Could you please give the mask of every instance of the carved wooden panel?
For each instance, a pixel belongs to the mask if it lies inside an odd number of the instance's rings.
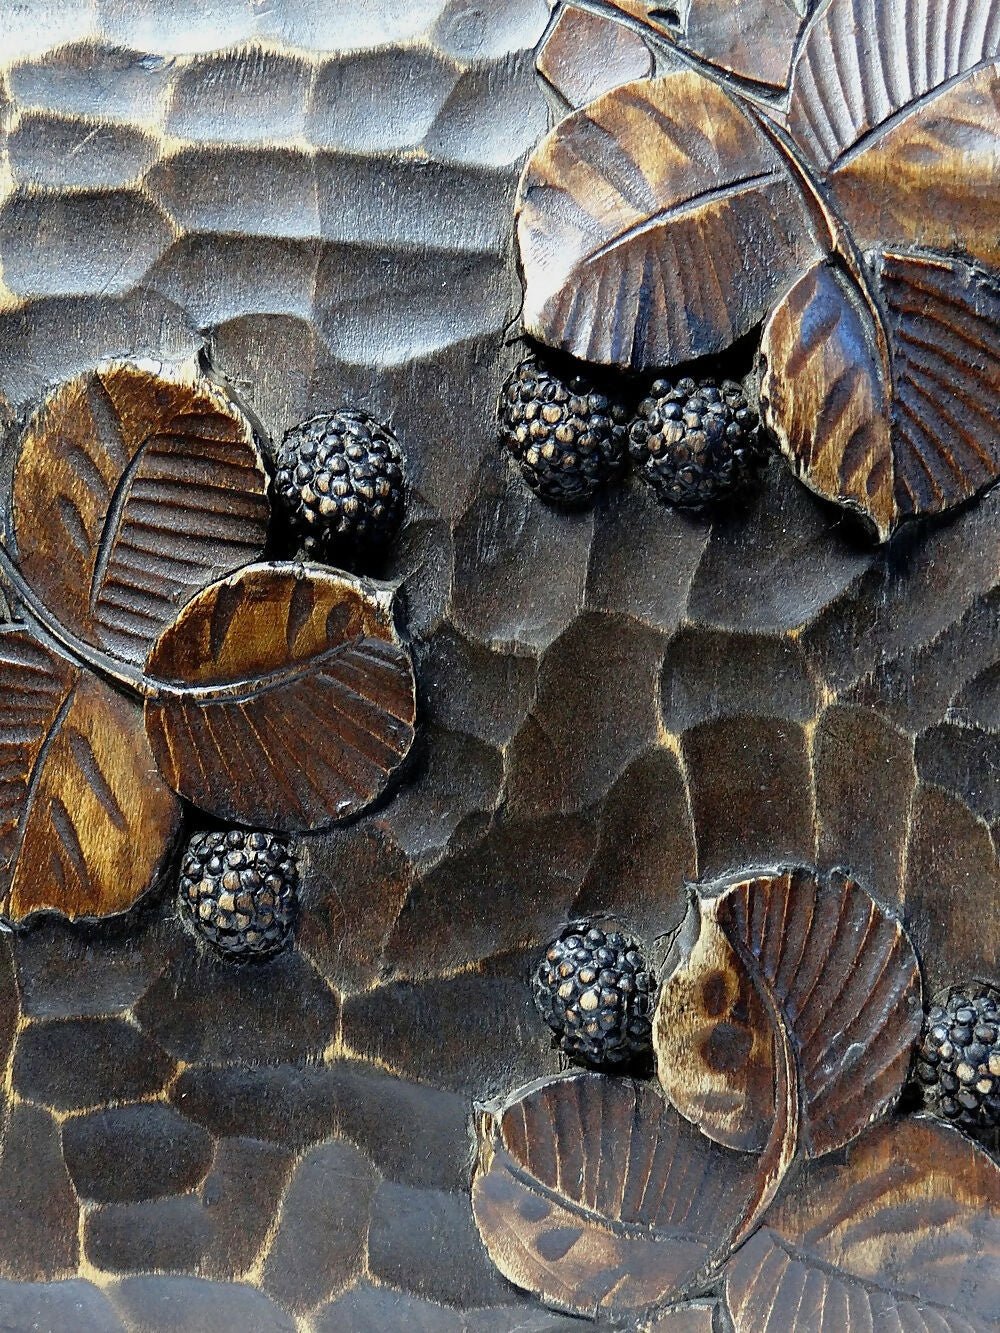
[[[180,5],[0,0],[0,1326],[57,1332],[562,1333],[588,1326],[660,1333],[996,1328],[1000,1317],[1000,787],[1000,432],[999,6],[995,0],[679,0],[530,0]]]

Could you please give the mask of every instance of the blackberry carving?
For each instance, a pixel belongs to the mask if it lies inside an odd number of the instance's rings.
[[[576,507],[592,499],[599,489],[621,471],[626,459],[628,411],[623,402],[601,389],[590,376],[575,372],[565,378],[534,354],[518,364],[501,391],[499,412],[501,441],[517,462],[526,484],[543,500]]]
[[[231,830],[199,833],[191,837],[182,860],[179,889],[182,911],[187,914],[196,932],[227,956],[250,959],[269,956],[285,946],[291,933],[297,909],[298,870],[295,857],[286,844],[270,833]]]
[[[307,554],[349,562],[351,555],[378,551],[396,536],[404,515],[404,460],[398,441],[389,429],[361,410],[344,409],[338,412],[313,416],[288,430],[276,453],[275,492]]]
[[[943,1004],[934,1005],[929,1011],[916,1061],[916,1077],[922,1088],[925,1103],[934,1111],[977,1137],[990,1135],[1000,1128],[1000,995],[989,991],[971,995],[963,991],[954,991]]]
[[[703,511],[736,491],[749,480],[760,453],[757,413],[751,408],[741,384],[726,379],[719,385],[713,380],[684,378],[673,384],[664,378],[654,381],[630,428],[629,452],[641,475],[664,501],[676,507],[696,512]]]
[[[652,1054],[651,1018],[656,994],[656,982],[637,943],[623,933],[583,925],[566,929],[548,948],[535,974],[533,986],[535,1001],[541,1015],[555,1035],[560,1048],[575,1062],[600,1068],[647,1062]]]

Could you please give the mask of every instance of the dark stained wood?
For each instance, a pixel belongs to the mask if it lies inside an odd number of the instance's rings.
[[[984,1333],[995,1327],[1000,1301],[1000,1171],[989,1157],[952,1128],[921,1116],[877,1127],[849,1149],[844,1163],[835,1159],[810,1167],[795,1193],[773,1211],[763,1229],[733,1258],[725,1273],[725,1299],[738,1333],[759,1333],[763,1330],[799,1329],[822,1333],[857,1327],[939,1329],[954,1333]]]
[[[730,94],[694,70],[682,69],[615,89],[559,124],[534,152],[519,189],[518,235],[525,280],[524,326],[529,333],[584,359],[639,368],[676,363],[723,350],[757,324],[797,272],[818,253],[807,208],[777,150]]]
[[[144,670],[148,648],[185,601],[260,558],[262,473],[249,461],[237,488],[255,497],[246,550],[157,586],[175,600],[131,640],[73,598],[94,579],[77,557],[58,500],[77,493],[87,451],[103,466],[84,400],[59,433],[86,448],[39,438],[15,523],[6,504],[22,431],[7,428],[106,360],[143,358],[235,419],[235,453],[249,440],[246,419],[210,386],[228,380],[267,444],[297,420],[351,403],[389,422],[404,445],[408,517],[396,546],[368,570],[396,587],[412,653],[421,727],[400,778],[340,826],[294,840],[302,871],[295,948],[252,968],[209,955],[176,920],[174,856],[136,911],[86,922],[35,912],[0,947],[0,1325],[94,1333],[837,1333],[879,1327],[990,1329],[996,1308],[997,1157],[893,1102],[903,1061],[877,1024],[891,1009],[861,962],[834,1004],[836,980],[854,938],[895,940],[897,913],[920,958],[925,1000],[957,982],[1000,977],[1000,493],[972,494],[989,482],[995,437],[996,3],[681,0],[673,7],[585,0],[215,1],[212,6],[0,0],[0,424],[5,545],[24,530],[52,559],[31,572],[50,622],[2,629],[47,664],[29,719],[0,703],[0,803],[24,798],[23,766],[55,697],[80,696],[95,753],[129,743],[137,821],[145,787],[163,788],[141,723],[140,700],[177,718],[229,686],[183,683],[202,653],[184,640],[177,683],[157,685]],[[775,460],[733,511],[692,523],[627,479],[583,513],[554,511],[530,496],[496,456],[496,395],[513,365],[522,289],[513,232],[517,180],[562,97],[622,99],[627,81],[644,80],[641,104],[660,78],[690,93],[658,108],[711,191],[729,165],[725,127],[757,124],[792,204],[777,215],[803,256],[776,291],[763,298],[755,276],[782,265],[751,206],[736,246],[717,230],[683,267],[654,249],[650,279],[673,285],[676,346],[741,325],[752,299],[773,332],[798,283],[833,276],[830,328],[785,319],[784,352],[796,401],[767,375],[770,422],[804,480],[890,533],[910,513],[954,510],[878,547]],[[636,1084],[566,1073],[535,1010],[529,982],[548,939],[574,919],[620,920],[666,974],[692,880],[716,898],[759,866],[818,865],[839,936],[815,931],[816,992],[798,1020],[767,979],[792,933],[768,916],[759,968],[753,934],[724,912],[702,927],[735,984],[708,989],[731,1023],[718,1064],[736,1071],[740,1024],[751,1037],[753,1080],[717,1076],[747,1152],[717,1145],[663,1099],[655,1074]],[[609,1105],[585,1178],[602,1208],[583,1207],[490,1123],[476,1193],[489,1247],[481,1239],[471,1189],[471,1113],[488,1099],[494,1116],[586,1081]],[[211,801],[254,798],[241,814],[266,812],[287,775],[314,762],[333,715],[325,707],[303,742],[281,727],[258,770],[232,774],[234,746],[200,733],[199,758],[217,777]],[[699,1052],[721,1016],[707,1014],[689,961],[693,1013],[674,1012],[673,1070],[660,1068],[680,1101],[707,1086]],[[567,173],[595,182],[612,222],[644,185],[613,139]],[[618,1222],[623,1179],[669,1181],[656,1226]],[[562,1109],[533,1123],[539,1157],[551,1146],[547,1119],[573,1164],[594,1134]],[[698,1294],[614,1315],[594,1310],[664,1286],[686,1285],[681,1227]],[[165,450],[174,500],[198,492],[187,458],[205,458],[198,432]],[[868,920],[829,888],[828,867],[842,865],[887,909]],[[810,1050],[847,1095],[831,1115],[813,1117]],[[170,526],[194,556],[204,519],[153,517],[159,550]],[[663,125],[643,112],[643,147],[630,149],[652,182]],[[611,281],[592,290],[596,336],[604,336],[616,309]],[[846,1146],[804,1161],[813,1129],[856,1134]],[[672,225],[709,216],[705,198],[669,198]],[[756,325],[720,365],[742,376],[755,352]],[[34,618],[6,570],[0,614]],[[36,861],[61,861],[59,838],[40,820]],[[137,862],[160,854],[155,827],[132,830]],[[112,892],[125,898],[146,878],[126,858]],[[90,785],[74,799],[110,849]],[[796,59],[796,31],[813,55],[797,63],[792,111],[781,89]],[[808,882],[783,901],[790,923],[814,900]],[[568,1227],[561,1259],[540,1200]],[[232,636],[229,666],[237,672],[254,636]],[[872,1049],[846,1017],[860,995]],[[295,555],[273,523],[266,558]]]
[[[921,987],[916,955],[903,929],[860,885],[839,871],[822,878],[808,870],[791,870],[743,879],[700,901],[702,928],[690,954],[663,986],[655,1022],[659,1072],[669,1098],[714,1138],[733,1147],[764,1147],[776,1110],[760,1093],[760,1062],[767,1090],[780,1084],[774,1067],[786,1042],[796,1066],[793,1092],[800,1100],[797,1149],[812,1158],[841,1148],[893,1104],[902,1086],[921,1024]],[[744,1117],[734,1129],[726,1091]],[[773,1042],[761,1038],[761,1021],[776,1029]],[[751,987],[760,993],[755,1004],[746,994]]]

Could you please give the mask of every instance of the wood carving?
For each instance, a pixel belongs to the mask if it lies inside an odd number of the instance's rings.
[[[579,1313],[620,1313],[659,1305],[696,1284],[735,1228],[754,1185],[755,1163],[750,1156],[727,1153],[700,1135],[648,1085],[585,1073],[523,1089],[499,1108],[484,1111],[479,1121],[479,1159],[472,1192],[477,1223],[491,1257],[509,1279],[538,1293],[548,1303]]]
[[[903,930],[856,882],[837,872],[824,878],[804,869],[752,875],[697,901],[678,945],[679,961],[661,987],[654,1030],[658,1073],[667,1103],[643,1085],[589,1073],[528,1087],[481,1116],[473,1204],[483,1241],[501,1272],[553,1305],[581,1314],[671,1305],[721,1280],[737,1333],[771,1327],[831,1331],[865,1312],[874,1327],[927,1314],[929,1327],[983,1330],[1000,1302],[1000,1230],[994,1215],[1000,1192],[1000,1166],[948,1126],[923,1118],[881,1123],[901,1091],[921,1025],[919,969]],[[950,1246],[930,1247],[926,1220],[938,1198],[954,1244],[972,1234],[976,1278],[970,1285],[950,1277]],[[794,1166],[822,1158],[828,1167],[807,1166],[793,1193],[782,1194]],[[909,1164],[896,1174],[886,1167],[899,1159]]]
[[[0,0],[0,1328],[102,1333],[305,1333],[987,1333],[1000,1311],[1000,859],[1000,490],[997,486],[997,0],[353,0],[349,3]],[[855,509],[886,542],[858,541]],[[515,338],[523,293],[532,346]]]
[[[524,325],[528,333],[582,358],[640,369],[718,353],[766,319],[761,348],[763,418],[799,476],[815,491],[858,512],[883,541],[907,518],[940,512],[972,497],[1000,475],[1000,438],[996,426],[1000,365],[995,349],[1000,310],[995,179],[1000,159],[1000,128],[995,105],[1000,29],[996,0],[980,0],[956,10],[942,1],[884,0],[858,20],[851,0],[826,0],[809,20],[796,49],[784,99],[773,104],[728,78],[709,53],[658,76],[617,87],[559,124],[533,154],[521,182],[517,226],[525,283]],[[635,16],[647,7],[621,5]]]
[[[102,916],[125,909],[150,887],[162,868],[181,818],[177,792],[213,815],[278,830],[316,828],[352,814],[379,795],[412,744],[415,702],[412,666],[392,624],[390,596],[356,579],[309,565],[250,564],[266,546],[269,515],[266,475],[250,423],[216,386],[192,371],[112,362],[55,390],[27,426],[14,462],[11,550],[0,549],[0,568],[24,618],[24,628],[4,628],[2,666],[2,911],[12,921],[45,907],[73,916]],[[301,747],[301,763],[289,766],[289,747]]]

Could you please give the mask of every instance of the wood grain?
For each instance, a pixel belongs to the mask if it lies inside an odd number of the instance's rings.
[[[139,707],[84,671],[58,658],[21,629],[0,626],[0,913],[17,922],[40,910],[54,910],[71,918],[104,916],[128,909],[155,881],[163,869],[180,823],[180,804],[158,775],[144,732]]]
[[[193,593],[263,553],[269,517],[264,470],[250,424],[221,391],[191,369],[114,362],[69,381],[49,396],[27,427],[16,457],[13,491],[13,518],[20,571],[50,612],[71,633],[131,664],[141,665],[155,639]]]
[[[415,685],[411,661],[393,628],[387,593],[317,565],[251,565],[196,596],[154,645],[146,670],[170,688],[147,700],[144,717],[153,752],[169,785],[205,810],[230,820],[290,831],[324,826],[351,815],[378,796],[410,748],[414,735]]]
[[[603,15],[568,4],[560,8],[545,41],[537,48],[536,63],[537,71],[571,108],[578,108],[617,86],[650,76],[654,67],[653,54],[641,36],[627,27]]]
[[[655,0],[609,0],[614,7],[661,36],[717,66],[720,70],[774,88],[784,87],[787,82],[796,39],[810,4],[808,0],[742,0],[741,4],[726,0],[679,0],[675,5],[659,3]]]

